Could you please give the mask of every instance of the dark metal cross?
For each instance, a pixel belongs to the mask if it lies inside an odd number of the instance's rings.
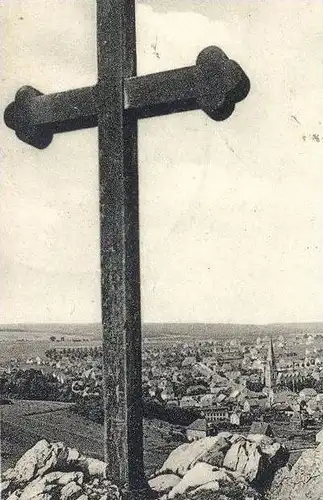
[[[136,496],[147,489],[143,463],[142,396],[141,387],[141,336],[138,199],[137,119],[188,110],[201,109],[214,120],[223,120],[233,112],[236,103],[247,96],[250,86],[249,80],[239,65],[228,57],[218,47],[208,47],[199,54],[195,66],[142,76],[136,76],[135,0],[97,0],[98,82],[95,86],[46,95],[31,87],[23,87],[17,93],[15,99],[5,110],[5,122],[22,141],[38,148],[45,148],[51,143],[54,133],[94,126],[99,127],[99,155],[101,234],[101,273],[105,407],[105,454],[110,478]]]

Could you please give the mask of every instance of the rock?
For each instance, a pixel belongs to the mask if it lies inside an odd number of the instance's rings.
[[[161,494],[167,493],[177,485],[180,481],[180,477],[174,474],[163,474],[149,480],[148,482],[151,489]]]
[[[232,444],[232,445],[227,452],[224,458],[223,465],[226,468],[233,471],[236,471],[238,463],[240,450],[243,446],[245,442],[245,440],[241,439]]]
[[[34,497],[41,494],[49,493],[53,494],[54,490],[58,490],[59,487],[64,486],[73,481],[80,485],[83,481],[83,472],[72,472],[66,473],[58,471],[47,474],[42,477],[38,477],[34,480],[29,483],[24,489],[21,496],[21,500],[26,500]]]
[[[63,500],[75,500],[79,498],[83,493],[82,488],[77,483],[73,481],[74,482],[70,482],[64,486],[61,490],[60,495],[60,499]]]
[[[217,440],[212,446],[212,447],[200,455],[191,465],[191,467],[195,465],[195,463],[200,462],[204,462],[209,464],[213,466],[222,467],[224,460],[226,454],[231,445],[230,441],[226,437],[218,435],[216,436]]]
[[[51,493],[46,493],[38,495],[35,497],[33,497],[33,500],[53,500],[53,497]]]
[[[219,482],[217,481],[212,481],[202,485],[195,489],[189,492],[189,496],[195,495],[197,493],[204,491],[218,491],[220,488]]]
[[[8,480],[6,481],[2,481],[0,484],[0,498],[3,498],[3,494],[4,495],[9,491],[10,487],[10,481]]]
[[[315,449],[305,450],[290,471],[286,468],[281,472],[280,477],[275,477],[272,486],[270,500],[322,500],[323,496],[323,444],[321,444]]]
[[[50,495],[50,498],[57,495],[59,490],[59,486],[56,484],[48,484],[45,486],[41,484],[31,484],[26,486],[26,487],[22,492],[21,497],[20,495],[20,500],[29,500],[37,498],[40,496],[46,495]]]
[[[60,470],[65,470],[70,469],[76,467],[81,455],[78,450],[74,448],[70,448],[66,446],[60,452],[58,457],[57,468]]]
[[[183,477],[192,465],[194,463],[196,463],[199,457],[210,449],[218,440],[218,435],[213,437],[206,437],[193,442],[194,443],[186,443],[180,446],[172,451],[159,471],[158,474],[170,472]]]
[[[169,500],[175,498],[175,496],[184,494],[191,490],[195,489],[200,486],[215,481],[220,482],[231,482],[232,480],[224,469],[218,469],[208,464],[200,462],[187,472],[183,478],[170,492],[168,496]]]
[[[263,434],[248,434],[247,436],[247,440],[250,441],[254,442],[258,444],[264,443],[269,444],[269,445],[273,443],[273,439]]]
[[[250,457],[250,450],[248,444],[249,443],[245,441],[244,446],[242,445],[239,450],[238,459],[236,469],[237,473],[242,475],[249,461]]]
[[[271,486],[271,496],[270,498],[274,497],[276,492],[279,491],[282,487],[284,482],[289,480],[291,473],[291,467],[287,465],[287,466],[283,467],[276,472],[273,479]]]
[[[67,459],[66,458],[67,463],[74,463],[79,459],[80,455],[80,454],[77,449],[73,448],[67,448],[68,452]]]
[[[113,499],[113,500],[118,498],[119,500],[120,496],[116,497],[111,494],[111,492],[107,492],[109,493],[104,493],[101,497],[100,495],[100,500],[109,500]]]
[[[227,431],[222,431],[217,434],[218,439],[219,438],[223,438],[229,440],[232,438],[233,434]]]
[[[94,458],[86,457],[82,455],[78,461],[77,462],[77,466],[83,471],[86,476],[93,477],[97,477],[106,478],[107,476],[107,467],[106,463],[100,460]]]
[[[239,434],[235,433],[236,434],[232,434],[230,438],[229,439],[229,440],[231,443],[232,444],[236,443],[238,441],[245,440],[245,438]]]
[[[266,436],[262,435],[249,435],[247,439],[237,435],[232,437],[230,441],[234,442],[227,452],[223,461],[223,466],[229,470],[234,471],[252,483],[256,481],[263,487],[270,485],[274,474],[278,469],[286,464],[288,459],[289,453],[281,444]]]
[[[246,444],[246,451],[247,457],[245,462],[244,459],[241,463],[241,470],[239,467],[241,462],[238,462],[238,466],[237,471],[241,473],[251,484],[255,480],[260,478],[262,472],[264,467],[264,461],[262,460],[262,456],[256,444],[248,442]],[[242,449],[241,452],[242,455]]]
[[[21,457],[16,466],[8,470],[3,474],[2,491],[1,497],[5,500],[50,500],[58,499],[63,500],[89,500],[120,500],[120,493],[118,487],[112,484],[106,477],[106,464],[99,460],[82,455],[76,449],[70,448],[61,443],[49,443],[43,439]],[[170,488],[176,484],[174,482]]]
[[[82,485],[83,483],[84,478],[84,474],[82,472],[78,471],[72,471],[74,472],[64,473],[58,478],[57,483],[60,485],[65,485],[74,480],[77,484]],[[50,475],[48,474],[47,478]],[[51,473],[54,474],[56,473]]]
[[[11,494],[10,495],[7,499],[8,500],[18,500],[20,496],[21,492],[18,490],[16,491]]]
[[[7,470],[3,475],[4,479],[12,482],[17,485],[24,485],[33,479],[37,476],[41,476],[51,469],[57,464],[59,453],[63,450],[64,446],[62,443],[56,443],[50,444],[45,440],[41,440],[33,447],[26,452],[17,462],[14,468]]]

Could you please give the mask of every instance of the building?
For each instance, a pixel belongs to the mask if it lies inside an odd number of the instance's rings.
[[[204,416],[207,422],[213,423],[218,422],[225,422],[225,421],[229,422],[230,418],[230,413],[228,408],[226,407],[210,407],[208,408],[203,408],[201,412],[202,416]]]
[[[234,426],[240,426],[241,422],[241,412],[235,411],[231,413],[230,418],[230,424]]]
[[[274,434],[271,427],[269,423],[257,421],[254,421],[251,426],[250,430],[250,434],[259,434],[264,435],[270,437],[274,437]]]
[[[277,367],[274,352],[273,343],[271,338],[268,350],[267,356],[264,367],[264,380],[265,386],[269,389],[273,389],[276,385],[277,371]]]
[[[186,436],[188,440],[188,441],[192,441],[197,440],[203,438],[207,436],[207,423],[205,418],[201,418],[196,420],[186,428]]]
[[[198,406],[198,402],[197,401],[194,397],[190,396],[183,396],[180,400],[180,404],[178,405],[182,408],[193,408]]]

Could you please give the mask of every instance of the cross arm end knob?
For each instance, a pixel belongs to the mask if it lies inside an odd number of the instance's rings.
[[[223,120],[230,116],[234,110],[236,103],[242,100],[248,95],[250,88],[250,80],[237,62],[228,58],[226,54],[219,48],[215,46],[209,46],[200,52],[197,58],[195,69],[195,77],[196,99],[198,107],[201,109],[211,118],[218,121]]]
[[[53,133],[45,127],[38,126],[33,123],[33,106],[37,102],[34,98],[42,95],[42,93],[30,86],[24,86],[18,90],[15,96],[15,100],[6,107],[4,114],[4,119],[5,123],[9,128],[13,129],[20,140],[39,149],[45,149],[51,142],[53,137]]]

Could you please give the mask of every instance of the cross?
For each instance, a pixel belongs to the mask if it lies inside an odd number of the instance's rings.
[[[182,111],[201,109],[213,120],[225,120],[234,110],[235,104],[248,96],[250,81],[239,65],[217,47],[208,47],[199,54],[195,66],[136,77],[135,0],[97,0],[97,28],[98,82],[95,86],[47,95],[29,86],[23,87],[16,93],[15,100],[5,109],[5,122],[22,141],[40,149],[49,146],[55,133],[98,125],[99,135],[100,218],[101,248],[101,287],[103,343],[104,410],[105,414],[104,437],[105,458],[110,478],[132,498],[148,494],[149,490],[144,472],[143,451],[141,354],[140,280],[139,253],[137,130],[137,119]]]

